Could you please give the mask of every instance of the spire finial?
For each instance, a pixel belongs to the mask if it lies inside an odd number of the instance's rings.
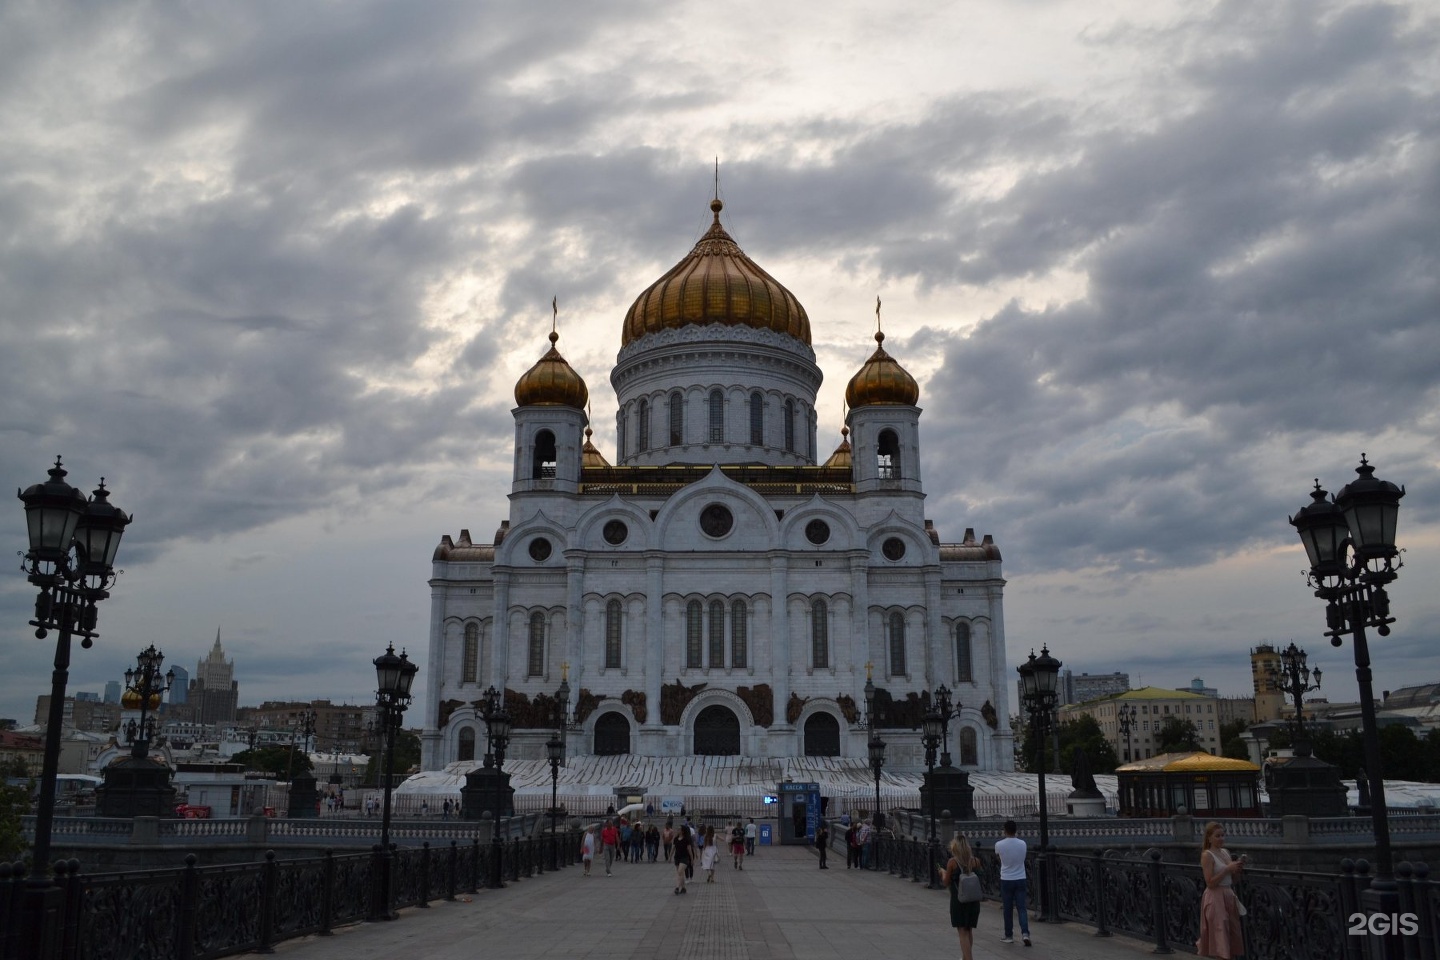
[[[714,188],[714,193],[712,201],[710,205],[713,215],[713,221],[714,225],[719,225],[719,216],[720,212],[723,208],[723,204],[718,195],[718,155],[715,159]]]
[[[552,328],[549,339],[553,346],[558,340],[558,334],[557,330],[558,320],[558,294],[552,297]]]
[[[877,323],[877,328],[875,338],[877,343],[883,343],[884,335],[881,329],[881,297],[877,295],[875,312]]]

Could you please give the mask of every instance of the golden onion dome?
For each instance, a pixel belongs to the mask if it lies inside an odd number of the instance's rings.
[[[127,710],[137,710],[141,708],[143,698],[140,693],[127,687],[122,693],[121,702],[122,707]],[[161,702],[161,696],[159,692],[151,694],[147,710],[157,710]]]
[[[609,467],[610,465],[599,449],[595,447],[591,439],[593,432],[591,428],[587,426],[584,432],[585,439],[582,451],[582,469],[589,468]]]
[[[561,355],[555,345],[559,337],[553,329],[549,336],[551,346],[547,353],[519,378],[515,386],[514,393],[517,406],[550,405],[568,406],[584,410],[588,399],[588,389],[584,381]]]
[[[849,430],[848,426],[844,426],[841,431],[842,435],[842,441],[823,466],[829,468],[851,469],[853,465],[853,456],[852,447],[848,439]]]
[[[884,333],[877,331],[875,337],[878,348],[848,383],[845,396],[846,402],[851,409],[869,405],[915,405],[919,397],[918,383],[902,366],[883,350]]]
[[[655,332],[687,326],[716,323],[764,329],[786,334],[808,345],[812,342],[807,313],[792,293],[752,261],[721,226],[719,216],[724,204],[717,198],[710,203],[714,218],[710,228],[685,258],[638,296],[626,314],[622,334],[622,346]]]

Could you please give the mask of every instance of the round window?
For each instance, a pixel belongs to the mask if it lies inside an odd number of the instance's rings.
[[[885,540],[882,545],[882,552],[885,557],[892,561],[897,561],[903,558],[906,552],[906,547],[904,541],[899,538],[892,537]]]
[[[612,545],[622,544],[628,538],[628,526],[622,521],[617,519],[606,522],[603,528],[603,537],[606,542]]]
[[[733,515],[728,508],[720,504],[711,504],[702,510],[700,517],[700,525],[703,532],[710,537],[719,538],[726,536],[733,527]]]
[[[531,558],[537,563],[546,561],[552,554],[552,544],[548,539],[541,537],[530,540],[528,547],[528,551]]]
[[[805,526],[805,536],[812,544],[821,545],[827,542],[830,537],[830,528],[824,520],[814,519]]]

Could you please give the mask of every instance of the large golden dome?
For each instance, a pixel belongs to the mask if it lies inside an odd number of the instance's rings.
[[[514,393],[517,406],[548,405],[568,406],[583,410],[588,400],[588,388],[583,380],[561,355],[555,345],[558,340],[558,333],[552,331],[549,336],[551,346],[547,353],[519,378],[515,386]]]
[[[622,335],[622,346],[655,332],[690,325],[717,323],[735,326],[740,325],[784,333],[808,345],[812,342],[807,314],[794,295],[745,255],[720,224],[719,215],[724,203],[717,198],[710,203],[715,221],[689,254],[637,298],[626,315]]]
[[[870,405],[888,404],[915,406],[919,397],[918,383],[902,366],[883,350],[884,333],[877,331],[875,335],[877,347],[874,353],[851,379],[846,389],[845,399],[849,407],[854,408]]]

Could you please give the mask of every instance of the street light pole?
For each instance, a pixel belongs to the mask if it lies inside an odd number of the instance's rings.
[[[927,865],[928,885],[932,890],[940,887],[934,866],[934,856],[937,843],[936,820],[936,785],[934,775],[937,751],[941,741],[943,722],[938,706],[930,709],[924,716],[922,740],[925,750],[925,761],[927,772],[929,834],[927,846]]]
[[[1041,656],[1037,658],[1032,650],[1028,661],[1016,669],[1020,674],[1024,691],[1022,695],[1029,712],[1039,751],[1038,764],[1039,815],[1040,821],[1040,851],[1038,858],[1042,922],[1055,922],[1054,901],[1050,887],[1048,817],[1048,800],[1045,787],[1045,736],[1057,695],[1056,688],[1061,662],[1050,656],[1047,646],[1042,646]]]
[[[1293,698],[1295,706],[1295,729],[1292,747],[1295,756],[1303,757],[1312,755],[1312,746],[1306,733],[1303,716],[1303,694],[1321,689],[1322,670],[1318,667],[1312,671],[1308,666],[1308,655],[1292,641],[1287,648],[1280,653],[1281,664],[1278,670],[1272,667],[1269,672],[1272,683],[1279,689]]]
[[[379,921],[395,919],[391,909],[391,880],[393,857],[390,843],[391,797],[395,738],[406,708],[411,701],[411,688],[419,666],[409,661],[405,651],[396,657],[391,643],[385,653],[373,660],[377,675],[377,718],[381,724],[385,745],[383,799],[381,839],[378,851],[377,876],[373,886],[371,908],[368,920]]]
[[[1125,762],[1129,764],[1134,758],[1132,754],[1132,732],[1135,721],[1136,711],[1133,704],[1128,704],[1118,707],[1117,712],[1119,730],[1125,741]]]
[[[1374,470],[1362,452],[1357,478],[1331,500],[1316,479],[1310,502],[1289,519],[1302,540],[1310,565],[1306,582],[1326,605],[1327,634],[1333,646],[1341,646],[1343,636],[1351,636],[1360,696],[1364,755],[1371,779],[1371,814],[1376,853],[1376,871],[1368,888],[1360,893],[1366,913],[1390,916],[1400,911],[1400,898],[1394,872],[1366,627],[1373,627],[1382,638],[1388,636],[1393,619],[1386,587],[1397,578],[1402,562],[1395,542],[1399,503],[1405,488],[1374,478]],[[1369,955],[1376,960],[1400,957],[1401,945],[1398,933],[1370,934]]]
[[[34,617],[29,623],[42,641],[52,629],[57,632],[31,867],[25,890],[25,926],[20,954],[42,958],[58,947],[58,924],[64,893],[50,883],[49,863],[64,703],[73,635],[80,635],[82,648],[90,648],[96,635],[97,603],[108,597],[115,578],[114,561],[124,529],[133,519],[109,503],[103,479],[90,500],[63,480],[67,473],[58,457],[48,480],[16,493],[25,506],[29,547],[22,562],[29,582],[39,588]]]
[[[488,749],[494,764],[495,803],[492,830],[492,885],[497,888],[503,887],[502,848],[500,833],[500,822],[504,805],[503,765],[511,729],[511,717],[504,708],[503,694],[492,685],[485,693],[485,711],[483,717],[487,727]]]
[[[154,735],[156,723],[154,716],[147,716],[153,708],[157,708],[165,692],[170,689],[176,679],[173,668],[162,676],[160,670],[164,659],[163,654],[151,644],[137,656],[137,668],[127,669],[124,674],[126,690],[135,694],[140,700],[140,716],[138,722],[132,719],[127,726],[126,732],[131,744],[131,757],[137,759],[143,759],[147,756],[149,744]]]

